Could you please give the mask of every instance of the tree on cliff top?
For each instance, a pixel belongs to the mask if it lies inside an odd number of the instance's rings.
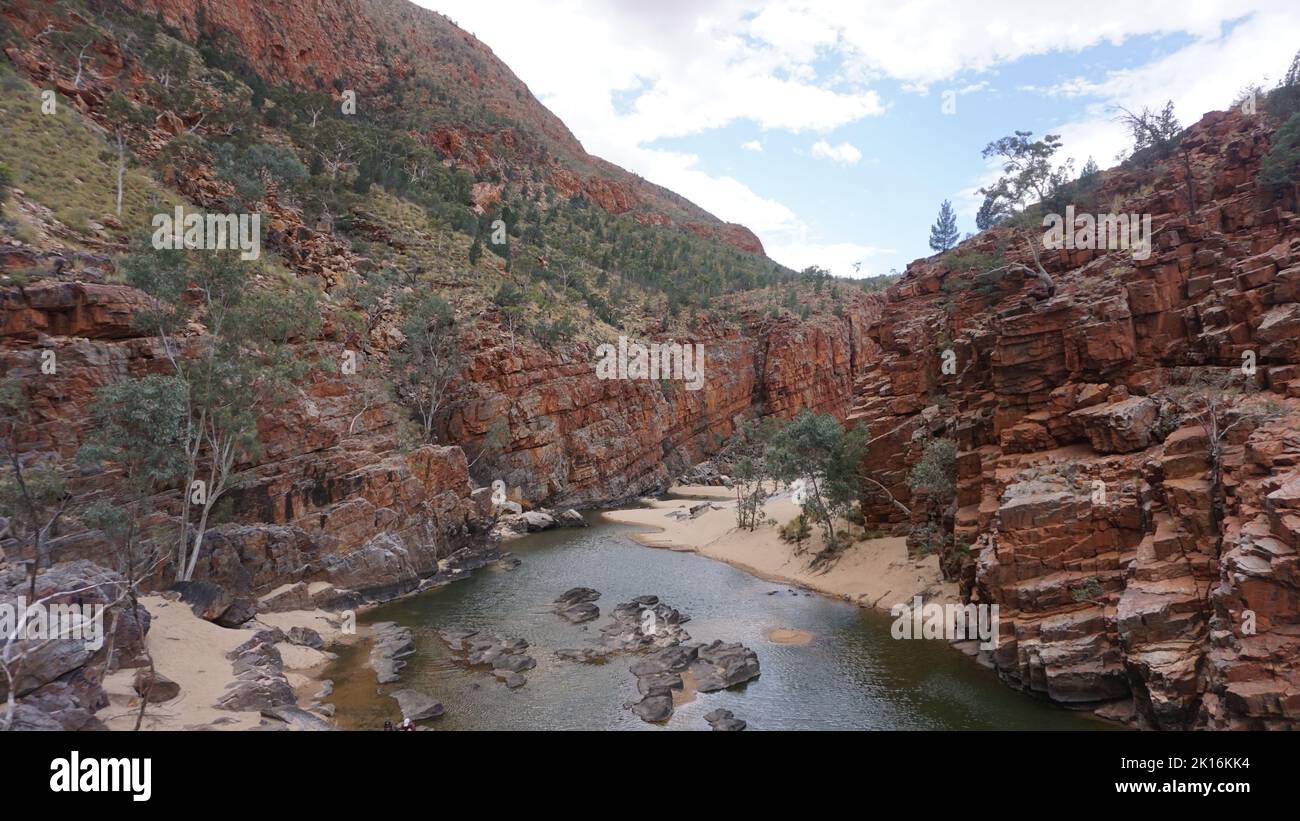
[[[1145,107],[1140,112],[1135,113],[1121,106],[1117,108],[1119,112],[1118,121],[1128,129],[1134,141],[1133,149],[1134,153],[1152,149],[1157,159],[1165,159],[1171,154],[1179,136],[1183,130],[1174,112],[1172,101],[1167,101],[1166,105],[1158,112]]]
[[[1180,140],[1183,129],[1174,113],[1173,104],[1171,100],[1158,112],[1144,107],[1140,112],[1135,113],[1123,107],[1118,107],[1119,114],[1118,121],[1128,128],[1134,141],[1134,155],[1146,151],[1151,153],[1157,161],[1166,160],[1178,149],[1182,163],[1186,197],[1190,214],[1195,214],[1197,210],[1195,191],[1195,181],[1192,171],[1189,150]]]
[[[998,158],[1002,164],[1003,176],[992,185],[978,190],[985,197],[977,216],[977,226],[981,231],[1006,222],[1035,202],[1045,202],[1064,187],[1071,178],[1072,164],[1068,162],[1053,170],[1051,158],[1062,145],[1058,135],[1047,134],[1042,139],[1031,141],[1032,131],[1017,131],[1012,135],[1001,138],[986,145],[982,152],[984,159]]]
[[[936,223],[931,227],[929,245],[931,249],[937,252],[943,252],[953,247],[958,240],[959,236],[955,214],[950,201],[945,199],[942,203]]]

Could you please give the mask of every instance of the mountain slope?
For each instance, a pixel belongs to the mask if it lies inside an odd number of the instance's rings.
[[[649,224],[665,222],[727,242],[744,251],[762,255],[762,244],[747,228],[723,222],[678,195],[587,153],[566,126],[534,98],[531,92],[489,48],[442,15],[399,0],[337,0],[325,4],[300,0],[264,4],[226,2],[222,0],[126,0],[125,5],[177,29],[192,43],[210,39],[240,54],[265,80],[324,91],[350,89],[358,93],[359,107],[373,106],[423,139],[441,148],[449,158],[469,168],[541,167],[544,178],[565,195],[583,194],[612,213],[630,212]],[[431,87],[435,93],[412,104],[394,99],[398,85]]]

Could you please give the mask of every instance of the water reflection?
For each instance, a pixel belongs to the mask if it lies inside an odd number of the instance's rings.
[[[592,643],[614,604],[650,593],[693,616],[686,627],[695,641],[741,641],[758,652],[763,675],[740,689],[701,695],[677,708],[666,729],[707,730],[703,715],[719,707],[730,709],[753,729],[1105,729],[1112,726],[1088,715],[1066,711],[1004,687],[990,672],[938,641],[893,641],[888,616],[756,578],[725,564],[691,554],[643,547],[625,537],[632,527],[594,521],[593,528],[544,532],[508,545],[523,563],[513,572],[490,567],[445,588],[386,605],[364,616],[362,622],[396,621],[414,629],[418,653],[409,659],[400,684],[379,687],[365,662],[365,648],[348,650],[328,674],[335,680],[336,721],[343,727],[374,728],[400,716],[393,700],[382,694],[405,687],[426,691],[446,704],[446,715],[428,725],[439,730],[484,729],[663,729],[643,722],[622,706],[639,698],[627,656],[597,666],[555,659],[553,650]],[[528,640],[537,663],[524,687],[511,692],[487,673],[458,666],[434,630],[454,626],[472,627]],[[576,585],[599,589],[602,619],[586,625],[571,625],[549,611],[556,595]],[[773,626],[810,631],[814,639],[806,645],[781,645],[765,638]]]

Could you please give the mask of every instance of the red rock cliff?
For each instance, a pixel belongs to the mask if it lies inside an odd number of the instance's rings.
[[[1300,721],[1300,513],[1300,240],[1294,195],[1270,202],[1251,183],[1271,130],[1263,118],[1214,112],[1183,137],[1192,157],[1195,214],[1181,174],[1171,172],[1142,197],[1127,172],[1110,172],[1098,200],[1122,199],[1121,211],[1154,215],[1154,250],[1148,259],[1107,251],[1043,251],[1043,264],[1055,282],[1055,295],[1033,294],[1039,280],[1010,271],[981,277],[949,267],[973,250],[1034,264],[1004,228],[986,232],[950,254],[916,262],[888,293],[883,319],[868,332],[884,351],[861,378],[852,417],[867,423],[876,438],[866,466],[901,499],[915,503],[910,524],[880,497],[865,500],[876,515],[905,531],[921,521],[925,500],[911,498],[906,475],[932,436],[949,436],[958,442],[958,491],[944,561],[973,599],[1000,605],[1002,640],[992,659],[1005,681],[1067,705],[1104,706],[1105,713],[1159,728],[1296,728]],[[1173,412],[1179,384],[1205,373],[1240,375],[1240,391],[1210,397],[1223,405],[1220,481],[1216,483],[1207,431],[1194,419]],[[1266,422],[1234,423],[1261,403],[1277,406]],[[1242,374],[1244,360],[1259,364]]]

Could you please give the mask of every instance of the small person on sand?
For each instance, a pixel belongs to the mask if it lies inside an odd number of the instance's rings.
[[[391,721],[385,720],[383,727],[383,731],[389,732],[390,731],[395,731],[396,729]]]
[[[405,718],[400,727],[400,731],[415,731],[416,727],[414,723],[410,718]]]

